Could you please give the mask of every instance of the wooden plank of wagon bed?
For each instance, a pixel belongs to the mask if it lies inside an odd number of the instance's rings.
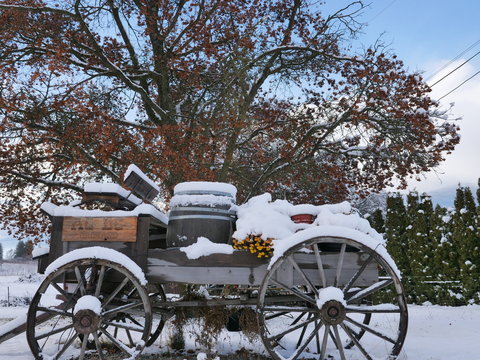
[[[214,254],[193,260],[188,259],[185,253],[176,248],[166,249],[150,249],[148,253],[147,274],[147,279],[152,282],[164,283],[171,282],[198,284],[227,284],[250,285],[260,285],[268,269],[269,259],[261,259],[245,251],[235,251],[232,255],[222,254]],[[346,252],[339,285],[345,285],[361,266],[366,259],[365,254],[358,252]],[[321,285],[321,280],[316,266],[317,262],[314,254],[298,253],[293,256],[311,282],[316,285]],[[277,272],[276,278],[286,285],[305,285],[305,281],[300,277],[290,264],[285,263]],[[355,283],[355,286],[368,286],[378,281],[378,271],[372,261],[365,269]],[[338,253],[323,254],[323,266],[328,282],[333,283],[338,261]]]

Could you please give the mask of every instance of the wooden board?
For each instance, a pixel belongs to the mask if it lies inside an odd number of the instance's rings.
[[[68,242],[74,241],[97,242],[136,242],[137,236],[137,217],[64,217],[63,223],[62,240]]]
[[[268,269],[269,259],[259,259],[255,256],[245,251],[236,251],[232,254],[214,254],[193,260],[188,259],[185,254],[177,248],[170,248],[165,250],[155,249],[150,249],[148,253],[147,276],[148,281],[162,283],[175,282],[197,284],[227,284],[250,285],[260,285]],[[362,265],[368,256],[360,252],[346,252],[344,258],[344,262],[338,286],[344,286]],[[315,254],[296,253],[293,257],[314,285],[322,284],[316,264]],[[287,262],[276,271],[275,278],[290,286],[297,285],[306,285],[304,279],[294,270],[292,265]],[[328,285],[332,285],[338,262],[338,253],[330,253],[322,255],[323,265]],[[375,262],[371,262],[356,281],[355,286],[368,286],[378,282],[378,271]]]

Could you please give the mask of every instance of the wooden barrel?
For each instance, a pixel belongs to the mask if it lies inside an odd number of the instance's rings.
[[[174,190],[174,195],[170,204],[171,208],[169,216],[169,220],[166,239],[167,247],[181,247],[190,245],[197,242],[198,237],[204,237],[215,243],[227,243],[229,242],[234,229],[236,218],[236,211],[235,200],[236,190],[233,185],[222,183],[193,182],[178,184]]]

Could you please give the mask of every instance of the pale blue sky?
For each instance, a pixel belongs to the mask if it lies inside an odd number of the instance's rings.
[[[374,42],[381,35],[384,42],[403,60],[409,69],[424,71],[426,77],[480,39],[480,22],[478,18],[480,11],[480,1],[470,0],[373,0],[358,20],[369,24],[364,29],[357,42],[368,45]],[[454,187],[460,182],[465,185],[475,185],[480,174],[480,141],[478,141],[480,130],[480,122],[476,115],[480,113],[480,74],[441,102],[446,105],[450,102],[454,102],[453,115],[462,116],[464,120],[460,121],[462,140],[457,149],[439,169],[440,173],[436,175],[428,175],[425,180],[419,183],[413,180],[409,188],[446,195],[450,194],[454,195]],[[435,98],[442,96],[480,69],[480,55],[436,87],[431,95]],[[343,0],[327,0],[324,7],[326,13],[352,2]],[[6,234],[0,230],[0,238],[5,251],[15,246],[15,242],[7,240]],[[462,57],[466,59],[480,50],[480,44]],[[464,60],[458,60],[455,64],[444,70],[444,74]],[[439,74],[431,83],[443,75]],[[442,202],[449,202],[442,198]]]
[[[423,72],[425,78],[432,84],[460,64],[480,50],[479,44],[430,80],[432,74],[459,54],[480,39],[480,23],[478,19],[480,12],[480,1],[470,0],[373,0],[358,20],[367,24],[359,38],[357,43],[370,44],[380,37],[393,50],[409,69]],[[446,160],[439,168],[436,174],[427,174],[421,182],[411,180],[409,188],[439,194],[438,200],[445,203],[445,195],[454,194],[454,189],[458,183],[476,188],[477,180],[480,175],[480,143],[477,138],[480,133],[480,120],[476,114],[480,114],[480,74],[441,101],[444,106],[454,103],[451,116],[462,117],[460,124],[461,141],[454,153],[447,156]],[[432,98],[438,99],[480,70],[480,54],[460,69],[432,88]],[[326,0],[327,9],[333,9],[351,2],[343,0]]]

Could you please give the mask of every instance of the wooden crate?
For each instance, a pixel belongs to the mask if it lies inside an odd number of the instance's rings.
[[[161,222],[157,219],[149,215],[138,215],[140,216],[112,217],[62,217],[52,217],[52,231],[48,261],[50,263],[59,257],[75,249],[94,246],[101,246],[114,249],[128,256],[140,266],[144,271],[146,270],[148,251],[149,248],[161,248],[165,247],[165,237],[167,225]]]

